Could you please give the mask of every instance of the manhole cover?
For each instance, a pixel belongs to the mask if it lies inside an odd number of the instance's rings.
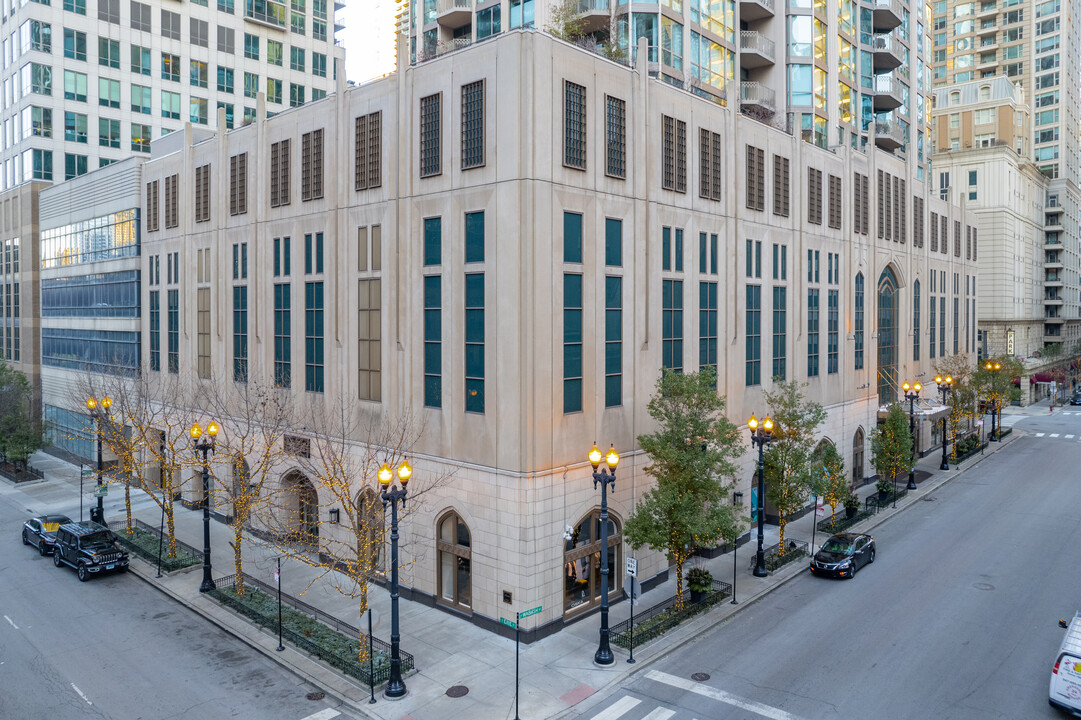
[[[974,583],[973,587],[980,590],[989,591],[994,590],[995,586],[988,583],[984,583]]]
[[[325,693],[321,691],[315,691],[313,692],[307,693],[306,698],[311,701],[316,701],[323,700],[325,696]]]
[[[459,698],[465,696],[469,691],[468,687],[461,685],[455,685],[447,689],[445,694],[449,697],[454,698]]]
[[[695,673],[691,675],[691,680],[698,682],[704,682],[710,680],[710,675],[706,673]]]

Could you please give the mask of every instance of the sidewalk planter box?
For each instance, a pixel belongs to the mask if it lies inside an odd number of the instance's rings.
[[[684,604],[681,610],[675,610],[676,600],[674,596],[645,610],[635,613],[634,618],[633,640],[634,646],[638,647],[655,639],[686,620],[708,611],[711,607],[731,596],[731,584],[714,580],[712,589],[705,593],[701,601],[695,602],[690,598],[688,590],[684,592]],[[615,624],[611,629],[611,643],[622,648],[629,648],[632,639],[631,619]]]
[[[837,514],[835,521],[831,523],[831,518],[827,517],[822,520],[818,521],[817,526],[818,531],[829,534],[833,534],[843,532],[857,523],[871,516],[874,513],[867,511],[860,511],[857,506],[851,513],[847,512],[844,516]]]
[[[161,549],[161,571],[168,573],[202,564],[202,553],[180,541],[176,541],[176,557],[168,557],[168,540],[162,536],[159,530],[138,519],[134,519],[132,533],[128,534],[126,522],[122,520],[109,522],[108,527],[115,535],[120,545],[130,553],[136,555],[149,564],[156,566],[158,562],[159,542]]]
[[[958,464],[974,456],[983,452],[987,446],[987,443],[978,444],[978,442],[975,446],[963,452],[958,452],[952,462]]]

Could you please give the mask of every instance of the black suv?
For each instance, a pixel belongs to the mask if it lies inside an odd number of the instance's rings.
[[[128,569],[129,555],[117,546],[114,534],[103,526],[94,522],[74,522],[63,525],[57,530],[53,558],[56,568],[66,564],[76,569],[80,581],[87,581],[92,573],[115,570],[122,573]]]

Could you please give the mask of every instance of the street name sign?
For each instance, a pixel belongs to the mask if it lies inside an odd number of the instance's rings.
[[[531,609],[519,613],[519,619],[523,619],[539,613],[542,611],[542,606],[538,606]]]
[[[515,622],[502,617],[500,617],[500,623],[505,625],[511,628],[518,628]]]

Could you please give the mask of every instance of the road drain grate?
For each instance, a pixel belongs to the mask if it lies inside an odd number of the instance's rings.
[[[325,699],[325,693],[321,691],[313,691],[306,694],[306,699],[312,701],[317,701]]]
[[[696,682],[704,682],[710,680],[710,675],[706,673],[702,673],[698,672],[691,675],[691,679]]]

